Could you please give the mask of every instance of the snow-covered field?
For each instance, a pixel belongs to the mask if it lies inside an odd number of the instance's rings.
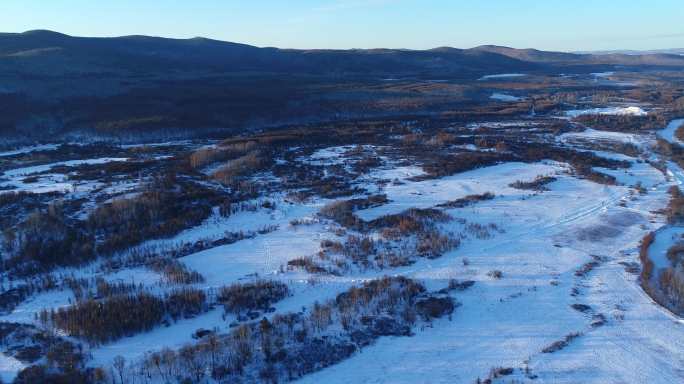
[[[609,72],[603,72],[591,73],[592,76],[599,78],[606,78],[614,75],[616,73],[612,71],[607,71]]]
[[[538,176],[553,175],[563,170],[562,165],[550,163],[527,164],[519,163],[507,163],[500,165],[479,169],[435,180],[430,180],[394,185],[388,185],[383,191],[388,197],[391,202],[377,207],[359,211],[357,215],[361,218],[368,221],[384,215],[395,214],[410,208],[430,208],[451,200],[455,200],[470,195],[482,194],[488,192],[494,192],[502,197],[523,195],[522,191],[511,188],[507,185],[519,180],[529,181],[534,179]]]
[[[505,102],[515,102],[523,100],[523,98],[503,93],[493,93],[490,97],[491,99],[500,101]]]
[[[24,154],[38,151],[53,150],[59,147],[55,144],[43,144],[41,145],[37,145],[24,147],[13,150],[5,151],[0,152],[0,157],[15,156],[13,155]]]
[[[584,141],[595,142],[601,142],[601,141],[622,143],[625,144],[631,144],[641,148],[648,141],[646,137],[636,134],[619,132],[603,131],[588,128],[580,132],[571,132],[560,135],[557,139],[561,142],[572,144],[577,144]]]
[[[112,162],[123,162],[128,160],[128,158],[98,158],[94,159],[76,160],[65,161],[41,165],[17,168],[6,171],[0,175],[0,193],[12,191],[17,192],[23,191],[37,193],[62,192],[87,192],[99,186],[99,183],[77,182],[69,180],[67,175],[60,173],[48,173],[52,168],[61,166],[70,167],[82,165],[93,165],[104,164]],[[36,180],[27,181],[25,177],[36,176]],[[3,178],[8,181],[2,181]]]
[[[620,262],[635,262],[635,249],[645,230],[662,225],[662,220],[650,212],[666,202],[663,175],[651,168],[649,177],[659,180],[661,187],[645,196],[634,197],[625,187],[604,187],[567,177],[550,185],[551,191],[523,200],[518,197],[505,197],[475,206],[466,216],[503,223],[507,233],[485,242],[474,242],[428,266],[411,271],[411,275],[438,286],[446,278],[473,279],[477,281],[475,288],[457,296],[462,304],[451,321],[441,320],[410,338],[387,338],[343,363],[305,378],[304,383],[329,382],[339,383],[380,382],[405,383],[434,383],[473,382],[477,377],[484,378],[491,367],[511,367],[522,370],[526,366],[544,382],[640,382],[632,379],[662,377],[664,382],[676,382],[682,378],[677,362],[684,357],[677,341],[684,338],[681,327],[650,301],[637,285],[636,277],[626,272]],[[543,348],[573,332],[583,333],[578,342],[561,351],[551,354],[540,353]],[[592,254],[604,258],[597,275],[581,278],[573,274],[584,263],[592,260]],[[660,365],[635,353],[617,352],[621,348],[648,351],[658,350]],[[649,331],[650,340],[642,336],[643,318],[659,323],[667,332]],[[595,328],[590,326],[593,314],[601,314],[607,318],[607,325]],[[591,313],[581,313],[571,307],[575,302],[592,306]],[[486,271],[500,269],[504,276],[500,281],[487,278]],[[604,227],[607,221],[620,229],[614,232]],[[678,332],[678,339],[671,338],[668,332]],[[575,287],[580,291],[575,297],[570,294]],[[625,201],[627,207],[620,207],[617,203]],[[469,260],[467,267],[458,261]],[[619,358],[621,364],[609,364]]]
[[[0,354],[0,378],[5,382],[11,382],[16,376],[19,371],[26,367],[25,364],[12,357],[7,356],[3,354]]]
[[[478,79],[481,81],[492,80],[505,79],[514,78],[518,78],[527,76],[526,74],[514,73],[507,73],[505,74],[494,74],[482,76],[482,77]]]
[[[468,383],[485,377],[492,367],[515,367],[514,374],[503,381],[570,383],[680,382],[684,380],[683,363],[684,328],[672,315],[655,304],[638,286],[637,276],[626,271],[623,264],[637,262],[637,245],[644,234],[663,225],[663,218],[652,213],[667,202],[666,189],[669,184],[661,173],[647,165],[626,171],[653,188],[647,195],[634,195],[627,187],[605,187],[566,177],[550,185],[550,191],[525,200],[506,196],[476,206],[467,216],[503,222],[507,233],[484,243],[475,242],[425,267],[410,272],[413,277],[427,280],[436,286],[446,277],[477,280],[474,288],[457,296],[462,303],[452,320],[441,320],[410,338],[386,338],[351,359],[303,379],[302,383],[330,382],[335,383]],[[544,348],[576,331],[580,336],[559,352],[543,353]],[[575,273],[585,263],[599,258],[599,263],[590,274],[579,276]],[[491,269],[501,269],[504,277],[500,280],[488,279],[485,273]],[[584,313],[572,308],[573,303],[590,306]],[[423,194],[414,194],[414,201],[421,201]],[[458,261],[468,259],[467,266]],[[597,319],[605,319],[600,326]]]
[[[491,122],[473,123],[467,125],[467,128],[472,129],[477,129],[483,127],[491,128],[496,129],[502,129],[518,127],[524,129],[531,129],[539,125],[539,123],[534,121],[519,120],[517,121]]]
[[[298,311],[333,297],[359,282],[388,275],[404,275],[420,281],[430,290],[445,288],[450,279],[475,282],[473,288],[454,294],[460,305],[450,318],[443,318],[415,330],[413,337],[384,337],[346,360],[300,379],[300,383],[471,383],[486,378],[492,368],[513,368],[513,373],[496,382],[563,383],[684,383],[684,322],[654,303],[639,286],[638,277],[628,266],[638,262],[638,244],[645,234],[665,226],[665,216],[659,211],[668,204],[668,188],[677,183],[681,169],[670,167],[670,177],[637,158],[605,151],[593,151],[600,156],[627,161],[633,166],[626,169],[594,169],[616,177],[618,185],[604,185],[576,177],[568,164],[548,160],[534,163],[508,162],[435,179],[413,180],[425,173],[421,167],[383,159],[383,164],[355,180],[369,192],[385,194],[389,202],[354,212],[365,221],[415,208],[432,208],[444,203],[491,191],[495,198],[464,207],[443,209],[455,220],[443,225],[448,230],[460,231],[465,222],[501,229],[490,236],[465,236],[460,246],[435,259],[422,258],[411,265],[388,269],[354,269],[343,275],[314,274],[286,268],[291,259],[319,255],[322,239],[340,239],[339,225],[316,215],[321,208],[335,199],[314,198],[294,202],[281,192],[252,201],[258,209],[241,211],[224,218],[216,210],[199,225],[166,239],[150,240],[137,247],[163,249],[240,232],[254,234],[236,242],[204,249],[179,258],[180,263],[204,276],[204,281],[193,286],[207,291],[233,283],[265,278],[286,282],[293,294],[275,305],[276,313]],[[176,348],[193,341],[192,334],[200,328],[228,331],[235,318],[218,307],[200,315],[87,349],[92,365],[109,365],[117,354],[133,361],[164,347]],[[69,290],[55,290],[34,295],[0,320],[36,324],[36,315],[41,309],[68,306],[73,298]],[[652,136],[589,130],[562,134],[556,141],[570,148],[594,140],[633,144],[647,152]],[[140,267],[105,273],[93,265],[85,268],[60,271],[88,277],[103,276],[109,281],[135,281],[162,292],[159,274]],[[340,164],[346,152],[360,150],[376,153],[381,147],[338,146],[315,150],[314,154],[295,159],[300,163],[321,166]],[[21,177],[62,165],[87,164],[83,161],[11,170],[3,175],[19,189]],[[683,234],[681,227],[662,230],[651,250],[659,266],[672,234]],[[24,365],[10,357],[0,354],[0,376],[7,381]],[[546,176],[555,178],[541,190],[516,189],[510,184],[530,181]],[[637,107],[616,110],[570,111],[576,116],[583,113],[646,113]],[[549,347],[569,336],[577,334],[566,345],[549,353]],[[48,174],[40,177],[49,185],[68,184]],[[526,76],[519,74],[487,75],[480,80]],[[91,164],[127,160],[122,158],[89,159]],[[535,122],[521,121],[509,126],[534,126]],[[672,139],[669,127],[659,135]],[[276,204],[264,209],[265,199]]]
[[[565,112],[567,116],[572,117],[577,117],[583,115],[622,115],[639,116],[643,116],[648,115],[646,111],[640,107],[636,106],[629,106],[623,107],[622,106],[618,107],[594,108],[580,110],[570,110]]]

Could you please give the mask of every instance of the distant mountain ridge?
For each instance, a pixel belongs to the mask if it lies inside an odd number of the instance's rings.
[[[202,38],[176,39],[142,36],[128,36],[109,38],[74,37],[54,32],[41,30],[15,34],[9,33],[0,34],[0,66],[6,68],[14,64],[19,72],[32,72],[32,61],[52,62],[54,74],[60,75],[64,72],[77,71],[97,72],[126,69],[137,71],[176,70],[195,70],[233,72],[240,71],[261,71],[315,73],[369,73],[439,71],[446,73],[475,72],[481,69],[502,70],[536,70],[536,65],[494,53],[465,50],[451,50],[446,52],[384,49],[368,50],[303,50],[268,48],[260,48],[248,45]],[[51,74],[44,69],[40,73]]]
[[[684,55],[684,48],[670,48],[668,49],[639,50],[610,50],[588,51],[578,51],[573,53],[582,54],[587,54],[600,55],[613,54],[636,55],[668,54],[677,55]]]
[[[523,61],[537,63],[582,64],[589,65],[593,64],[616,65],[642,65],[665,66],[680,66],[684,59],[676,52],[678,50],[642,52],[641,53],[634,51],[629,53],[618,51],[613,52],[609,51],[598,53],[576,53],[560,52],[542,51],[534,49],[518,49],[506,47],[489,45],[483,45],[471,49],[500,54]]]
[[[0,33],[0,69],[32,74],[61,76],[66,73],[99,73],[124,70],[135,72],[180,71],[240,72],[247,71],[290,72],[324,74],[430,73],[445,75],[461,74],[539,70],[548,65],[631,65],[684,66],[684,57],[674,54],[661,53],[642,55],[612,53],[599,55],[541,51],[534,49],[519,49],[489,45],[466,49],[444,47],[427,50],[377,49],[332,50],[326,49],[305,50],[270,48],[261,48],[249,45],[203,38],[175,39],[137,35],[107,38],[76,37],[45,30],[37,30],[21,33]]]
[[[478,98],[482,76],[502,74],[557,75],[564,73],[588,73],[630,69],[639,70],[651,68],[680,70],[684,68],[684,56],[664,53],[637,55],[614,53],[600,55],[553,52],[488,45],[467,49],[442,47],[426,50],[394,49],[285,49],[254,46],[205,38],[177,39],[137,35],[105,38],[77,37],[43,29],[20,33],[0,33],[0,141],[16,138],[30,142],[36,138],[99,137],[132,140],[200,136],[212,132],[241,132],[246,129],[373,116],[438,113],[447,108],[457,108]],[[505,77],[490,77],[499,81],[511,81]]]
[[[542,51],[535,49],[519,49],[502,46],[488,45],[484,45],[470,49],[476,51],[487,52],[494,53],[518,59],[523,61],[551,63],[552,62],[578,62],[587,58],[576,54],[561,52]]]

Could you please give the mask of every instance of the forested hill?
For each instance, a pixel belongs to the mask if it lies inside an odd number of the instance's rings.
[[[611,70],[616,67],[673,69],[684,67],[684,56],[663,54],[641,55],[605,55],[575,54],[491,46],[462,49],[444,47],[427,50],[386,49],[348,50],[303,50],[264,48],[203,38],[176,39],[142,36],[106,38],[74,37],[51,31],[38,30],[22,33],[0,33],[0,135],[4,142],[72,136],[150,138],[197,135],[209,132],[246,129],[330,119],[436,112],[473,101],[479,90],[462,86],[489,74],[522,73],[551,75]],[[433,85],[448,81],[451,87]]]

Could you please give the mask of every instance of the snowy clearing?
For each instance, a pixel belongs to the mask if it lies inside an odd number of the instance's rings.
[[[492,99],[504,102],[515,102],[519,101],[524,100],[524,98],[502,93],[493,93],[490,97],[490,99]]]
[[[628,144],[632,144],[638,147],[642,147],[648,144],[648,139],[641,135],[628,133],[604,131],[588,128],[580,132],[571,132],[560,135],[557,139],[558,141],[571,144],[576,144],[585,141],[599,141],[614,142]]]
[[[625,107],[617,107],[597,108],[593,108],[581,110],[570,110],[565,112],[566,116],[573,117],[577,117],[583,115],[618,115],[641,116],[645,116],[648,114],[645,110],[640,107],[636,106],[629,106]]]
[[[53,150],[58,148],[58,144],[41,144],[43,145],[38,145],[19,148],[14,150],[0,152],[0,157],[5,157],[12,156],[20,154],[24,154],[39,151],[44,151]]]

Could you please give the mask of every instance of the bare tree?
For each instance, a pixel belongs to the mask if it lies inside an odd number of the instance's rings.
[[[114,358],[113,362],[113,366],[116,370],[118,373],[120,380],[120,384],[124,384],[124,375],[125,371],[126,361],[124,357],[120,355],[118,355]]]
[[[201,351],[192,345],[187,345],[179,350],[178,355],[182,363],[185,367],[194,377],[195,382],[199,383],[202,379],[203,373],[205,370],[205,365],[204,360],[202,356]]]
[[[206,340],[205,345],[210,354],[210,369],[213,376],[216,366],[216,358],[221,346],[220,340],[215,331],[208,335]]]

